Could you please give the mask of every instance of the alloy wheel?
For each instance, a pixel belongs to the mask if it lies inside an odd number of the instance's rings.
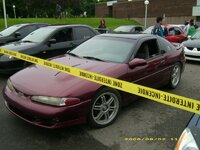
[[[106,125],[113,121],[117,115],[119,110],[119,100],[117,96],[114,93],[108,92],[104,93],[103,93],[96,98],[93,104],[92,109],[92,117],[95,123],[101,125]]]

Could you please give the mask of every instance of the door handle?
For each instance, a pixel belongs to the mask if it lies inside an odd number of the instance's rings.
[[[153,64],[156,66],[159,66],[165,64],[165,60],[162,60]]]
[[[163,61],[160,61],[160,65],[161,65],[165,64],[165,60],[161,60]]]

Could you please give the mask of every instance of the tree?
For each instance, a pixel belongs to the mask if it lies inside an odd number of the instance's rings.
[[[94,16],[95,12],[95,2],[96,4],[97,0],[41,0],[6,0],[6,5],[7,13],[9,17],[14,17],[13,6],[14,4],[16,7],[16,11],[17,17],[24,17],[22,18],[31,17],[54,17],[55,15],[55,11],[56,3],[58,2],[62,7],[63,12],[69,11],[67,12],[72,14],[70,15],[79,16],[81,13],[82,15],[84,11],[87,11],[87,15],[90,16]],[[0,9],[0,17],[3,17],[3,9]],[[2,0],[0,0],[0,7],[3,8],[2,4]],[[101,0],[101,2],[105,1],[107,0]]]

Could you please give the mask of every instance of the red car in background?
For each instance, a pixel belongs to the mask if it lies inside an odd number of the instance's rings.
[[[187,36],[183,30],[177,25],[178,26],[174,25],[168,25],[166,26],[162,26],[164,31],[165,31],[165,39],[169,41],[169,42],[176,43],[181,43],[187,40]],[[154,27],[155,26],[150,26],[152,27],[147,28],[143,33],[147,34],[151,34]]]

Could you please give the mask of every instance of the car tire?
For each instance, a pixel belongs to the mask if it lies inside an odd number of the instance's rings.
[[[173,67],[171,72],[170,79],[169,84],[168,82],[168,87],[171,89],[175,89],[179,84],[181,77],[181,64],[180,63],[176,63]]]
[[[88,118],[91,126],[97,128],[102,128],[107,126],[113,123],[116,119],[119,114],[121,107],[121,96],[119,92],[117,90],[106,87],[107,88],[104,88],[97,93],[92,100],[91,108],[90,109]]]

